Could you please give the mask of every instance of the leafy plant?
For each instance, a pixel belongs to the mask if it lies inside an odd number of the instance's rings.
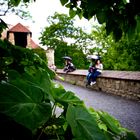
[[[28,6],[28,4],[27,3],[31,0],[21,0],[23,1],[19,0],[1,0],[0,3],[1,8],[0,11],[0,16],[4,16],[9,13],[11,13],[19,16],[20,18],[24,19],[28,20],[26,19],[30,19],[32,18],[27,8]]]
[[[0,106],[0,140],[23,140],[27,139],[32,140],[50,140],[54,139],[59,140],[79,140],[83,139],[88,140],[100,140],[98,139],[110,140],[121,139],[119,140],[137,139],[134,133],[124,128],[112,117],[108,114],[104,112],[96,111],[92,109],[87,109],[82,101],[71,92],[65,90],[62,86],[52,81],[55,75],[47,66],[47,63],[39,57],[39,55],[31,50],[18,47],[19,46],[14,46],[7,41],[0,40]],[[20,3],[20,0],[11,0],[12,4],[16,6]],[[1,21],[0,26],[3,30],[4,23]],[[24,2],[29,2],[29,0],[24,0]],[[65,1],[64,4],[69,1]]]
[[[60,0],[62,5],[68,8],[69,8],[70,12],[69,12],[72,17],[77,14],[80,18],[83,17],[89,20],[93,17],[95,17],[98,21],[101,24],[105,23],[106,25],[106,32],[108,36],[111,33],[113,33],[114,38],[117,42],[122,37],[123,33],[130,39],[132,39],[135,34],[139,33],[140,14],[140,10],[138,7],[138,0],[134,0],[126,1],[128,0],[111,1],[107,1],[99,0],[101,1],[96,0],[92,1],[94,0]]]
[[[140,35],[133,37],[133,39],[129,40],[124,36],[117,42],[114,41],[112,35],[106,36],[106,34],[105,25],[99,26],[95,25],[97,26],[93,26],[92,29],[91,36],[96,43],[92,46],[94,47],[89,49],[89,54],[98,53],[101,57],[103,61],[104,67],[104,69],[111,70],[120,70],[135,71],[139,71],[140,69],[140,60],[139,62],[140,56],[140,47],[138,47],[140,43],[139,39]]]
[[[90,41],[91,43],[90,36],[86,33],[79,27],[74,27],[74,20],[73,20],[68,16],[65,14],[60,14],[56,13],[52,16],[48,16],[48,21],[50,25],[47,28],[46,26],[44,30],[41,34],[40,40],[42,45],[45,45],[49,47],[49,48],[53,48],[55,51],[55,63],[57,67],[62,68],[64,64],[62,62],[62,57],[66,55],[72,57],[74,65],[77,67],[75,68],[85,68],[86,63],[86,56],[85,54],[87,46],[89,46]],[[81,59],[76,59],[79,58]]]
[[[87,109],[84,104],[73,92],[65,90],[62,85],[54,82],[52,80],[55,75],[52,71],[47,68],[47,63],[43,60],[35,53],[31,50],[26,49],[11,45],[11,44],[5,41],[1,41],[0,50],[2,52],[0,56],[1,61],[1,66],[0,97],[0,128],[2,133],[0,136],[1,139],[12,139],[16,140],[21,139],[40,140],[44,140],[46,139],[50,140],[54,139],[61,140],[82,140],[97,140],[102,139],[106,140],[111,139],[124,139],[124,140],[132,138],[137,139],[134,133],[124,128],[120,125],[118,121],[105,112],[97,111],[93,109]]]

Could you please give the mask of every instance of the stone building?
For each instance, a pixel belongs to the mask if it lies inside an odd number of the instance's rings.
[[[7,31],[7,35],[6,38],[14,45],[20,46],[26,48],[36,48],[40,47],[32,40],[32,33],[28,28],[24,26],[20,23],[17,24],[11,28]]]
[[[39,48],[39,44],[38,46],[32,39],[32,32],[28,29],[29,28],[25,26],[20,23],[16,24],[15,26],[9,25],[8,24],[9,29],[4,30],[2,34],[2,39],[7,39],[14,45],[21,46],[21,47],[34,49]],[[54,65],[54,50],[52,49],[47,49],[46,52],[46,56],[48,60],[48,64],[50,67],[53,63]]]

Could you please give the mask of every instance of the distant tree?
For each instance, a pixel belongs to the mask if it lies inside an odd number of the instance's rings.
[[[130,39],[136,34],[139,33],[140,29],[140,15],[139,0],[69,0],[60,0],[63,6],[64,5],[68,8],[70,9],[70,14],[73,18],[76,14],[77,15],[81,18],[82,16],[89,20],[94,16],[98,21],[101,24],[106,23],[106,32],[108,36],[111,32],[113,32],[113,36],[117,42],[122,36],[124,32]]]
[[[47,66],[46,62],[37,55],[32,50],[12,45],[12,44],[5,40],[0,40],[0,98],[0,130],[0,139],[20,140],[31,139],[29,140],[58,139],[78,139],[89,140],[93,139],[97,140],[101,139],[105,140],[112,139],[121,139],[126,140],[130,139],[137,140],[136,135],[131,131],[121,126],[121,124],[113,117],[106,112],[95,110],[92,108],[87,108],[82,100],[75,96],[73,92],[65,90],[62,85],[56,83],[52,80],[55,75]],[[0,25],[1,29],[5,28],[5,24],[1,20]],[[61,109],[61,113],[58,117],[57,109]],[[20,2],[20,0],[10,0],[13,2]],[[24,2],[29,1],[27,0],[23,0]]]
[[[46,52],[43,48],[39,47],[40,48],[32,49],[32,51],[38,55],[46,62],[48,62],[46,55]]]
[[[135,36],[132,40],[128,40],[124,35],[118,42],[114,42],[112,34],[108,35],[110,36],[106,36],[106,35],[105,25],[100,26],[93,26],[92,29],[91,37],[92,37],[95,43],[95,47],[94,45],[93,48],[89,49],[89,53],[98,53],[101,57],[103,61],[105,70],[106,69],[115,70],[128,70],[135,71],[140,70],[140,47],[140,43],[139,39],[140,37],[139,35]]]
[[[111,46],[111,47],[107,49],[107,52],[103,57],[104,64],[106,69],[119,70],[136,71],[140,71],[140,46],[139,48],[140,44],[140,40],[138,39],[133,40],[129,41],[124,37],[118,42]]]
[[[102,56],[106,51],[107,53],[107,48],[108,48],[113,45],[111,44],[114,43],[113,39],[111,35],[107,36],[106,34],[105,25],[104,23],[102,26],[97,25],[92,27],[91,36],[90,34],[92,41],[92,46],[93,47],[89,48],[88,53],[91,54],[95,53],[99,55],[100,56]]]
[[[1,0],[0,3],[1,8],[0,9],[0,16],[4,16],[8,13],[12,13],[17,15],[21,17],[19,18],[29,18],[30,16],[29,11],[27,11],[28,3],[27,5],[27,0],[21,1],[20,3],[20,0]],[[26,1],[26,3],[24,2]],[[18,7],[15,7],[16,6]]]
[[[64,55],[68,55],[72,57],[74,62],[76,63],[78,68],[84,67],[85,63],[86,56],[84,55],[84,51],[85,51],[87,46],[89,42],[89,35],[82,31],[82,30],[83,29],[74,27],[74,20],[73,20],[65,14],[61,14],[55,13],[54,16],[50,16],[48,17],[48,21],[50,24],[50,26],[46,27],[44,31],[41,34],[40,40],[42,45],[45,45],[50,48],[54,48],[55,50],[55,56],[56,64],[57,66],[61,66],[63,65],[61,59]],[[77,55],[75,53],[79,54],[80,59],[77,59]],[[82,53],[82,58],[80,57],[81,55]],[[83,62],[84,60],[84,64]]]
[[[101,24],[106,23],[106,32],[108,36],[112,31],[115,39],[117,41],[121,38],[123,33],[129,37],[131,39],[134,35],[135,34],[139,33],[140,29],[140,15],[139,0],[109,0],[111,1],[103,0],[60,0],[60,2],[68,8],[70,9],[70,13],[71,17],[75,17],[73,16],[77,15],[81,18],[82,17],[84,17],[89,20],[93,17],[96,17],[99,23]],[[7,0],[14,6],[20,5],[18,4],[22,2],[22,0]],[[33,1],[37,1],[35,0],[23,0],[24,4],[25,3]],[[4,2],[5,2],[5,0],[1,1]]]
[[[34,0],[22,0],[24,1],[20,0],[0,0],[0,38],[1,36],[1,32],[2,34],[3,30],[7,28],[7,23],[6,25],[5,21],[3,21],[1,17],[6,15],[7,13],[11,13],[17,15],[21,18],[27,19],[31,18],[29,11],[27,11],[28,3],[29,2]]]
[[[78,27],[74,27],[74,19],[72,19],[68,16],[65,14],[60,14],[56,13],[52,16],[49,16],[47,20],[50,25],[44,29],[44,30],[41,34],[40,40],[42,45],[47,45],[49,47],[54,48],[58,46],[59,42],[66,42],[70,44],[76,44],[78,48],[86,47],[88,42],[89,37],[82,29]]]
[[[55,50],[55,62],[57,66],[57,67],[62,68],[64,67],[64,59],[62,57],[67,54],[68,56],[72,57],[72,61],[76,67],[77,68],[87,68],[88,63],[87,62],[86,55],[84,54],[82,49],[77,49],[75,45],[67,45],[65,42],[64,44],[57,46],[57,48]]]

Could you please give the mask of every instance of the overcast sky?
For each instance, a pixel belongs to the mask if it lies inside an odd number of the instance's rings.
[[[31,31],[32,31],[33,35],[32,37],[35,42],[38,43],[39,43],[38,37],[40,36],[40,33],[45,26],[47,26],[47,22],[46,20],[49,15],[53,15],[55,12],[68,14],[69,13],[69,9],[61,5],[60,0],[35,0],[37,1],[29,5],[29,11],[33,19],[34,23],[28,20],[29,21],[25,21],[16,16],[12,15],[8,15],[8,16],[4,18],[7,23],[14,25],[18,23],[19,22],[25,25],[25,26],[29,26]],[[83,18],[81,21],[77,16],[75,24],[77,26],[83,27],[87,32],[89,32],[91,28],[90,29],[91,22],[93,23],[93,21],[92,21],[89,22],[85,19]]]

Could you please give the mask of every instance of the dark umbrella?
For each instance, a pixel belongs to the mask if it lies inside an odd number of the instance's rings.
[[[68,56],[63,56],[65,57],[61,57],[67,60],[72,60],[72,58]]]

